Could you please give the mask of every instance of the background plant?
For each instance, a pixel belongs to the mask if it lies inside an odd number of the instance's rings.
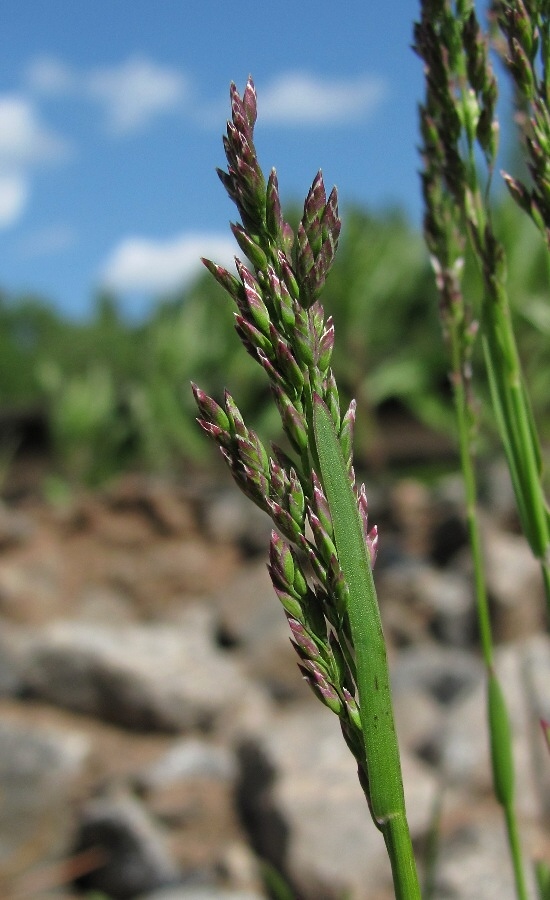
[[[120,418],[128,436],[123,452],[110,457],[101,468],[112,475],[129,467],[176,475],[185,466],[204,459],[204,450],[192,424],[192,405],[183,385],[196,376],[208,391],[219,391],[228,372],[246,415],[254,426],[275,440],[280,427],[262,383],[254,375],[254,363],[243,353],[231,328],[232,314],[219,286],[205,274],[182,293],[158,301],[146,319],[133,323],[119,313],[116,297],[99,296],[90,319],[78,322],[67,320],[38,298],[0,296],[0,407],[5,410],[28,410],[44,406],[50,421],[54,420],[53,397],[40,376],[45,364],[55,363],[65,386],[99,367],[107,370],[117,398],[112,410],[114,429]],[[339,337],[334,353],[343,400],[358,397],[363,413],[356,435],[356,456],[363,465],[388,463],[376,450],[386,404],[394,404],[443,435],[454,434],[447,376],[447,355],[439,337],[436,291],[421,238],[398,212],[372,214],[354,207],[346,210],[344,233],[325,292],[326,302],[334,309]],[[550,360],[548,305],[546,301],[547,261],[544,243],[532,239],[536,228],[510,200],[499,198],[494,221],[508,257],[508,286],[519,352],[525,366],[533,408],[544,442],[550,437],[550,396],[546,386]],[[480,278],[467,247],[463,287],[468,298],[479,296]],[[57,468],[62,473],[66,454],[61,433],[57,431],[54,445]],[[494,450],[493,432],[484,429],[481,450]],[[206,321],[212,334],[208,345],[201,339]],[[477,383],[480,397],[488,395],[483,381]],[[361,327],[364,315],[369,314],[369,328]]]
[[[487,706],[495,795],[503,808],[518,898],[528,897],[514,805],[514,770],[506,702],[495,669],[480,533],[477,517],[477,490],[474,460],[478,417],[473,394],[472,363],[474,342],[479,328],[493,409],[508,463],[523,531],[540,565],[550,608],[550,516],[544,493],[541,449],[519,356],[507,286],[505,250],[496,233],[488,198],[497,155],[499,127],[496,118],[497,84],[489,58],[489,43],[477,20],[474,3],[423,0],[420,21],[415,27],[415,49],[424,62],[427,95],[420,111],[423,165],[422,182],[425,207],[424,232],[435,272],[440,299],[440,311],[451,360],[451,381],[455,404],[471,546],[473,556],[480,636],[487,673]],[[524,107],[533,111],[526,143],[530,158],[529,167],[534,185],[532,191],[508,175],[503,175],[513,197],[547,237],[544,202],[547,149],[540,137],[547,113],[548,20],[542,6],[533,2],[528,10],[521,2],[493,4],[493,16],[508,44],[507,60]],[[475,309],[463,285],[464,255],[467,240],[479,267],[483,290]],[[540,46],[542,56],[540,81],[533,61]]]

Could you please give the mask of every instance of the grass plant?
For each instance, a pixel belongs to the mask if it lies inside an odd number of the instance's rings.
[[[232,119],[223,140],[229,169],[218,173],[242,220],[230,227],[248,264],[236,260],[238,277],[207,259],[204,264],[235,302],[235,328],[245,350],[266,373],[288,445],[266,449],[257,433],[248,426],[229,392],[218,402],[193,384],[201,428],[217,443],[237,485],[273,519],[269,569],[274,587],[286,613],[302,673],[320,700],[339,716],[344,738],[357,761],[360,781],[374,822],[384,836],[397,899],[421,897],[406,815],[385,648],[373,575],[379,533],[368,524],[366,487],[355,485],[352,443],[356,414],[354,399],[343,413],[331,361],[334,345],[334,323],[325,317],[319,298],[334,260],[340,232],[336,190],[327,197],[320,172],[306,198],[296,235],[282,216],[275,169],[266,181],[256,157],[253,138],[257,96],[250,79],[242,96],[231,86]],[[541,445],[520,361],[506,278],[506,252],[495,227],[489,198],[498,149],[497,84],[490,57],[489,34],[480,27],[473,0],[420,0],[420,18],[414,29],[414,48],[425,64],[426,96],[420,110],[425,213],[424,233],[436,279],[440,316],[447,345],[472,556],[481,648],[487,675],[487,714],[495,796],[502,807],[518,900],[527,900],[527,883],[516,812],[511,730],[505,697],[496,671],[479,521],[476,458],[479,429],[484,423],[474,394],[475,348],[481,344],[490,401],[508,464],[523,532],[539,564],[550,611],[550,515],[544,491]],[[550,245],[550,7],[543,0],[499,0],[491,5],[492,28],[513,78],[527,158],[528,182],[503,173],[509,193]],[[478,265],[482,296],[479,302],[469,296],[467,257]],[[548,896],[548,867],[540,863],[535,870],[541,899]],[[544,332],[546,319],[538,304],[523,314]],[[390,368],[389,383],[400,375]]]
[[[221,404],[193,384],[202,429],[217,443],[238,487],[273,519],[269,569],[273,585],[286,613],[301,672],[319,699],[339,716],[344,737],[358,764],[359,777],[374,823],[384,837],[392,869],[396,898],[408,900],[421,897],[406,814],[399,754],[393,716],[386,649],[372,572],[378,544],[378,529],[369,525],[365,486],[355,487],[352,441],[356,415],[355,400],[342,412],[337,385],[330,365],[334,342],[333,318],[326,319],[319,298],[335,256],[341,227],[335,188],[327,198],[321,173],[317,174],[308,193],[296,235],[283,217],[275,169],[266,180],[258,163],[253,139],[256,116],[256,92],[250,78],[241,99],[235,85],[231,86],[232,119],[223,140],[229,169],[218,173],[242,220],[231,229],[249,266],[237,259],[238,277],[207,259],[204,264],[235,302],[235,327],[246,351],[266,372],[287,441],[287,449],[273,444],[269,453],[256,432],[247,426],[232,396],[227,391]]]
[[[423,165],[422,182],[425,207],[424,231],[440,297],[440,312],[451,360],[451,381],[455,403],[477,603],[480,639],[487,673],[487,710],[495,795],[503,809],[518,900],[528,898],[515,804],[515,785],[511,734],[506,701],[494,667],[494,655],[477,510],[477,487],[474,461],[477,419],[472,383],[472,347],[479,330],[494,413],[506,455],[523,532],[540,564],[548,607],[550,611],[550,515],[544,492],[540,442],[519,357],[506,281],[506,253],[496,234],[489,198],[497,156],[499,127],[496,117],[497,83],[489,55],[489,39],[480,26],[473,1],[421,0],[421,18],[415,28],[415,50],[425,63],[426,97],[420,111]],[[549,82],[550,46],[548,4],[518,0],[499,2],[490,7],[495,30],[515,85],[517,102],[523,111],[522,122],[531,183],[529,187],[505,172],[503,177],[515,202],[530,216],[548,243],[550,219],[548,153],[550,149]],[[478,310],[464,298],[463,279],[465,249],[468,241],[481,273],[483,291]],[[547,892],[539,866],[537,877],[542,898]]]

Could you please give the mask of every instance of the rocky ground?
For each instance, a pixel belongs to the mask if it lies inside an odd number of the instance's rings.
[[[14,492],[0,507],[0,897],[6,900],[82,897],[157,900],[258,900],[268,896],[265,880],[281,874],[298,900],[389,900],[393,893],[382,838],[373,826],[336,718],[315,700],[299,676],[284,619],[264,568],[270,523],[224,480],[222,488],[197,482],[178,485],[132,476],[94,495],[75,495],[65,505],[47,505],[33,492]],[[382,530],[377,582],[390,653],[410,823],[420,861],[437,849],[434,896],[438,900],[512,900],[514,893],[501,816],[492,796],[484,712],[484,678],[479,656],[459,482],[449,475],[429,489],[410,479],[370,491],[371,514]],[[526,858],[550,858],[550,761],[537,721],[550,714],[550,646],[544,634],[543,597],[538,571],[516,529],[509,485],[497,464],[486,476],[483,526],[493,618],[499,647],[497,661],[511,709],[517,765],[518,808]]]

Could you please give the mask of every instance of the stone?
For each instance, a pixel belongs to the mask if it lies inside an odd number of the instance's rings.
[[[431,547],[429,555],[430,561],[440,567],[447,567],[453,562],[455,557],[466,549],[469,553],[469,538],[462,505],[443,501],[438,508],[431,537]]]
[[[427,557],[430,545],[430,535],[433,525],[433,503],[428,489],[419,480],[407,478],[396,482],[391,491],[391,505],[392,515],[401,536],[403,549],[407,555],[418,558]]]
[[[548,707],[548,699],[544,697],[544,704],[536,706],[533,693],[535,678],[543,679],[550,671],[550,644],[546,636],[535,637],[499,648],[495,656],[495,666],[506,702],[512,731],[516,787],[516,805],[518,812],[527,821],[540,821],[542,812],[550,808],[550,785],[546,774],[548,759],[545,768],[543,761],[546,752],[539,722],[541,712]],[[478,793],[491,793],[492,786],[486,706],[486,678],[482,674],[472,689],[454,708],[448,720],[442,754],[443,773],[450,784],[465,784]]]
[[[217,879],[224,872],[224,882],[247,887],[257,879],[251,877],[251,864],[243,879],[243,854],[238,855],[236,848],[244,844],[234,801],[237,771],[235,757],[228,748],[195,738],[175,741],[171,748],[138,773],[134,781],[149,812],[169,830],[172,854],[186,880],[191,878],[205,884]],[[240,862],[240,871],[235,870]]]
[[[512,483],[508,466],[504,458],[500,458],[485,467],[482,473],[481,482],[481,488],[484,494],[484,499],[493,519],[497,521],[501,527],[505,528],[513,524],[517,526],[517,507]]]
[[[82,734],[48,727],[36,727],[26,723],[3,720],[0,724],[0,870],[0,895],[7,898],[18,891],[20,896],[27,896],[24,879],[34,866],[62,859],[69,854],[72,828],[75,818],[75,805],[90,754],[90,743]]]
[[[519,649],[523,660],[522,671],[529,697],[530,705],[537,720],[544,719],[550,722],[550,643],[546,633],[533,636],[521,644]]]
[[[148,810],[169,830],[172,853],[186,879],[191,877],[206,882],[217,880],[224,871],[223,881],[242,887],[249,887],[256,879],[251,878],[251,865],[243,878],[243,854],[238,855],[238,848],[243,846],[243,838],[235,806],[235,794],[237,771],[235,756],[229,747],[194,737],[176,740],[168,750],[160,754],[139,772],[133,780]]]
[[[32,537],[35,531],[35,526],[32,520],[29,516],[6,504],[0,500],[0,552],[26,542]]]
[[[138,775],[138,782],[141,788],[147,790],[162,787],[168,787],[175,782],[196,778],[208,778],[231,782],[235,780],[237,772],[234,756],[229,749],[195,737],[175,741],[170,749]]]
[[[358,782],[356,765],[343,740],[337,718],[322,708],[317,709],[301,706],[296,709],[279,715],[265,732],[249,736],[240,746],[241,777],[239,795],[245,823],[255,849],[273,865],[291,885],[296,894],[305,900],[336,900],[346,892],[357,898],[364,896],[364,885],[369,884],[373,891],[386,888],[391,877],[382,837],[372,822],[364,796]],[[417,837],[427,832],[437,779],[421,764],[410,757],[403,761],[412,833]]]
[[[91,800],[83,809],[75,846],[75,853],[84,853],[92,848],[99,853],[102,863],[77,881],[78,886],[88,891],[100,891],[117,900],[130,900],[140,893],[151,891],[178,881],[180,874],[168,851],[165,837],[160,828],[146,812],[142,804],[128,794]]]
[[[422,690],[414,686],[407,688],[403,687],[398,691],[393,691],[393,700],[396,728],[401,748],[413,753],[423,760],[433,764],[439,760],[443,732],[445,727],[446,715],[441,706],[435,699]]]
[[[207,511],[203,484],[162,486],[129,481],[81,501],[68,516],[33,500],[24,502],[31,528],[20,532],[0,515],[0,853],[10,855],[9,866],[0,855],[0,897],[34,897],[40,891],[59,900],[71,890],[66,874],[77,867],[75,833],[97,803],[131,803],[158,853],[151,857],[133,837],[138,866],[152,868],[159,880],[138,887],[140,900],[259,900],[265,896],[256,853],[260,847],[302,900],[379,900],[394,897],[384,841],[374,827],[336,717],[314,700],[297,669],[286,622],[265,570],[270,522],[233,488],[214,496],[213,513]],[[461,495],[454,478],[431,490],[405,483],[395,517],[384,494],[380,519],[368,491],[374,521],[386,521],[376,575],[393,676],[395,709],[411,830],[422,861],[439,778],[444,788],[436,891],[437,900],[510,898],[512,880],[501,815],[493,799],[485,711],[484,669],[472,642],[477,632],[472,601],[470,553],[465,550]],[[517,530],[513,513],[503,509],[498,524],[481,518],[489,552],[491,604],[500,638],[515,638],[495,656],[512,717],[521,839],[526,859],[550,859],[544,823],[550,817],[550,757],[538,720],[550,717],[550,655],[546,636],[529,637],[543,616],[538,569]],[[117,813],[121,834],[132,833],[133,814]]]
[[[201,517],[204,534],[216,543],[230,543],[238,546],[249,556],[260,554],[267,556],[272,526],[270,518],[239,491],[236,486],[230,485],[226,487],[218,487],[211,493],[202,507]]]
[[[456,647],[471,647],[476,628],[476,616],[469,577],[462,571],[441,570],[432,565],[416,560],[405,559],[383,571],[377,580],[382,616],[387,629],[399,645],[412,644],[425,639],[427,632],[431,633],[439,642]]]
[[[83,589],[80,595],[76,598],[75,607],[75,617],[82,622],[103,624],[126,623],[136,620],[136,611],[125,592],[100,584],[88,584]]]
[[[257,892],[263,894],[263,888],[265,884],[265,869],[262,863],[255,855],[250,845],[243,834],[240,839],[227,841],[220,856],[217,873],[219,877],[217,881],[237,888],[241,891]]]
[[[99,717],[131,729],[172,731],[212,727],[214,722],[225,716],[232,716],[245,696],[247,685],[237,661],[229,658],[214,646],[209,633],[190,617],[188,626],[176,627],[159,624],[113,626],[60,620],[47,626],[30,640],[22,673],[24,684],[34,695],[64,707]]]
[[[234,645],[242,651],[247,671],[277,700],[302,699],[309,695],[309,689],[303,680],[297,667],[297,657],[290,642],[290,631],[285,614],[273,588],[266,565],[267,555],[263,561],[248,564],[228,583],[209,598],[217,614],[221,637],[229,646]]]
[[[481,821],[474,821],[452,831],[450,835],[442,837],[436,864],[435,890],[434,895],[439,900],[516,900],[513,874],[502,814],[496,809],[492,815]],[[525,865],[530,898],[536,896],[531,866]]]
[[[478,657],[471,652],[457,648],[444,647],[426,639],[423,643],[402,649],[391,666],[392,686],[397,696],[403,690],[408,690],[414,687],[423,691],[443,706],[447,707],[458,701],[461,695],[466,695],[478,683],[483,673],[483,667]]]
[[[467,648],[471,646],[476,632],[477,621],[472,590],[469,579],[462,573],[447,569],[443,571],[431,566],[425,566],[417,571],[417,577],[414,587],[419,603],[423,603],[428,612],[430,631],[442,644]]]
[[[24,653],[25,641],[25,630],[4,619],[0,619],[0,697],[15,696],[21,692],[23,684],[21,676],[22,661]]]
[[[432,827],[432,818],[434,806],[439,789],[439,778],[437,773],[408,751],[407,746],[401,746],[400,750],[402,774],[407,815],[412,841],[424,840]]]
[[[228,873],[227,856],[229,848],[243,838],[235,805],[235,784],[218,779],[197,776],[147,790],[142,797],[145,806],[156,821],[162,824],[169,836],[171,853],[185,879],[193,879],[202,883],[218,881],[223,869]],[[233,882],[235,886],[250,886],[237,883]]]
[[[404,558],[398,558],[391,564],[376,572],[376,585],[381,615],[386,639],[390,644],[401,648],[413,645],[424,639],[429,628],[431,614],[422,597],[416,590],[416,584],[420,575],[420,570],[424,568],[424,563]]]
[[[528,544],[522,536],[506,532],[496,527],[488,520],[483,520],[483,550],[486,563],[487,588],[493,602],[492,619],[496,639],[502,642],[520,639],[545,630],[545,604],[540,565],[534,558]]]
[[[139,514],[146,518],[150,526],[161,536],[172,536],[189,537],[196,529],[195,517],[190,503],[178,494],[173,485],[161,480],[136,474],[127,474],[118,480],[105,494],[105,499],[110,508],[116,511],[131,511]]]
[[[25,624],[42,624],[59,614],[63,607],[61,592],[63,561],[61,551],[54,546],[45,546],[39,547],[25,546],[20,553],[15,553],[5,560],[0,568],[0,614],[14,622]]]

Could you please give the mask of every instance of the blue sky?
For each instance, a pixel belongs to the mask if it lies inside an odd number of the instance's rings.
[[[231,79],[243,90],[249,72],[255,77],[259,108],[256,143],[264,171],[276,166],[283,199],[302,200],[319,166],[329,189],[336,182],[344,211],[347,202],[357,202],[375,211],[389,204],[403,208],[415,224],[420,221],[416,109],[422,94],[421,64],[410,49],[416,0],[327,2],[179,0],[3,0],[0,39],[0,289],[12,294],[28,291],[40,294],[61,310],[77,318],[88,314],[98,289],[115,290],[127,311],[143,311],[158,296],[193,278],[200,254],[227,261],[233,251],[227,222],[235,216],[214,169],[225,164],[221,139],[229,109],[228,88]]]

